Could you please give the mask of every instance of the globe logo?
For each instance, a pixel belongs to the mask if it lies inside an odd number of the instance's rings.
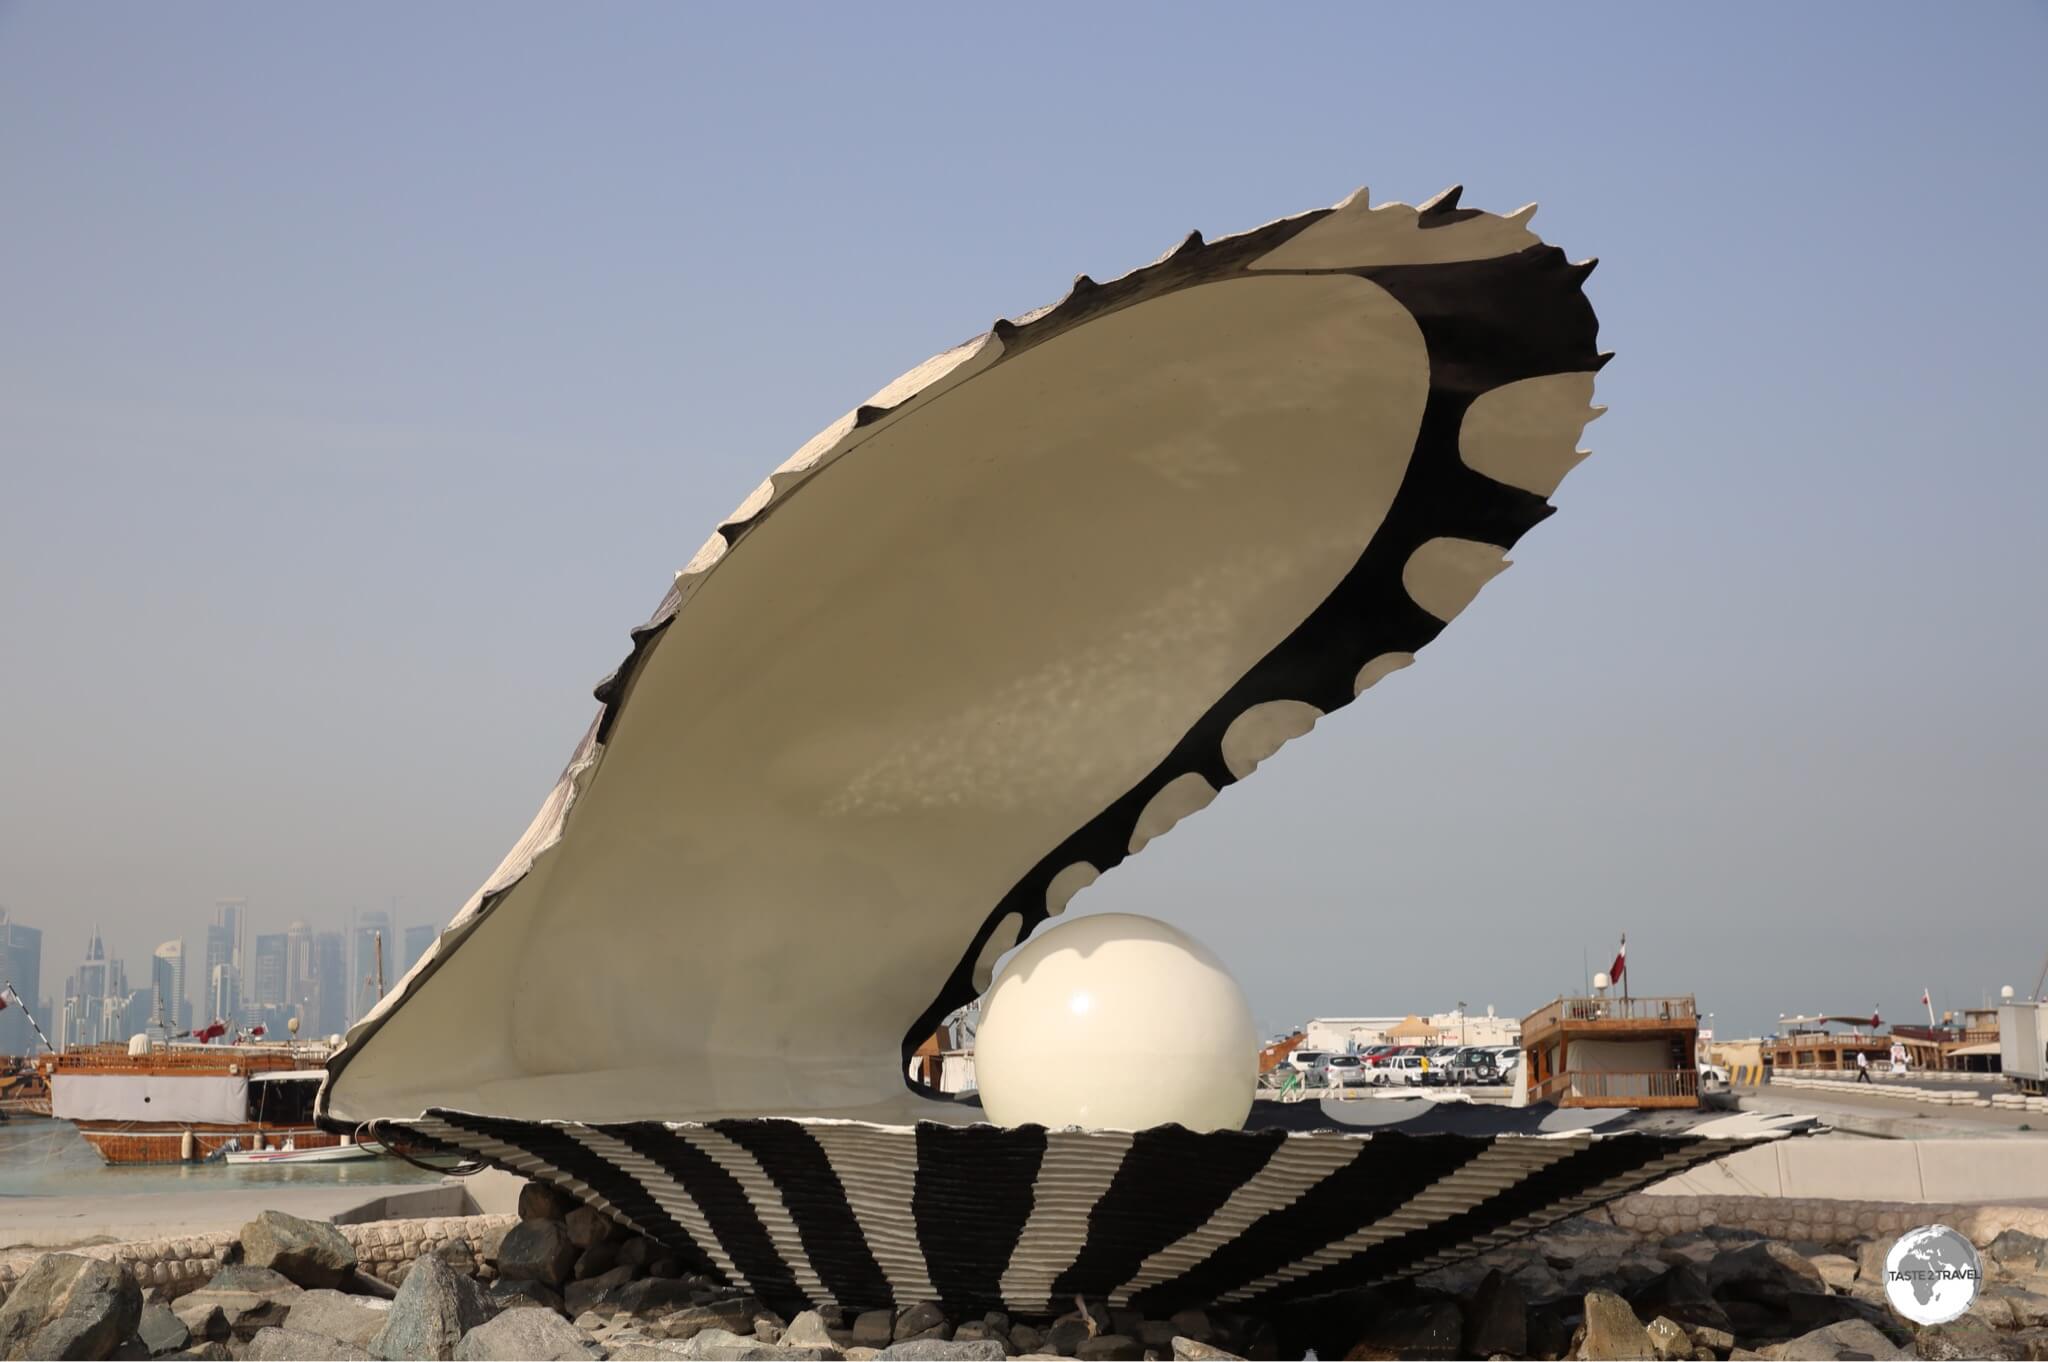
[[[1885,1287],[1890,1304],[1902,1316],[1920,1325],[1939,1324],[1962,1316],[1973,1300],[1982,1276],[1979,1255],[1969,1239],[1944,1224],[1910,1229],[1895,1242],[1886,1257]]]

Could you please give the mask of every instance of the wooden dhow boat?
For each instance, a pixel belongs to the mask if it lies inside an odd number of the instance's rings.
[[[288,1143],[302,1151],[340,1147],[345,1136],[315,1123],[313,1104],[328,1053],[325,1046],[306,1044],[270,1045],[167,1042],[158,1044],[110,1044],[76,1047],[37,1060],[49,1083],[53,1116],[70,1121],[109,1165],[202,1163],[229,1150],[273,1149]]]
[[[815,437],[754,490],[683,568],[598,695],[600,710],[534,821],[480,890],[330,1062],[320,1113],[339,1130],[358,1124],[555,1184],[771,1303],[1058,1311],[1080,1294],[1159,1312],[1221,1300],[1250,1309],[1426,1271],[1796,1126],[1759,1120],[1495,1109],[1448,1124],[1437,1111],[1369,1128],[1324,1105],[1259,1103],[1242,1130],[994,1125],[983,1108],[905,1079],[939,1022],[989,988],[995,964],[1087,887],[1418,654],[1474,599],[1574,465],[1602,355],[1579,264],[1529,230],[1534,206],[1503,216],[1463,207],[1455,189],[1419,207],[1349,200],[1212,242],[1195,233],[1153,264],[1102,284],[1083,275],[1059,304],[1006,321],[909,372]]]

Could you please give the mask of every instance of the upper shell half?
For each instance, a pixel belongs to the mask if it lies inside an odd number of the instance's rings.
[[[432,1107],[593,1121],[775,1114],[899,1119],[948,1113],[906,1089],[905,1054],[945,1013],[975,997],[997,957],[1090,883],[1419,651],[1473,599],[1576,461],[1600,355],[1585,274],[1528,230],[1529,209],[1504,217],[1458,207],[1454,190],[1421,207],[1368,205],[1363,190],[1340,204],[1209,243],[1194,235],[1157,262],[1105,284],[1081,277],[1063,300],[927,361],[826,430],[770,475],[691,560],[600,695],[602,710],[533,824],[491,878],[332,1062],[322,1106],[336,1120],[413,1116]]]

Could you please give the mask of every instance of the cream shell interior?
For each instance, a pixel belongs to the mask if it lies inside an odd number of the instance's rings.
[[[1428,355],[1411,316],[1370,281],[1338,275],[1239,277],[1188,288],[1095,318],[993,365],[910,412],[788,495],[715,566],[645,657],[563,834],[336,1078],[330,1106],[337,1117],[410,1116],[430,1106],[587,1121],[786,1115],[945,1119],[957,1109],[915,1098],[904,1086],[900,1042],[994,907],[1033,865],[1151,771],[1223,693],[1327,597],[1376,532],[1408,465],[1428,387]],[[1231,743],[1231,761],[1253,763],[1275,737],[1256,720]]]

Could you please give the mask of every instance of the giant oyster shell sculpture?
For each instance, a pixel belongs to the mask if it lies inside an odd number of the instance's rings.
[[[602,708],[539,815],[496,872],[332,1061],[321,1110],[332,1123],[375,1121],[565,1187],[772,1303],[868,1306],[924,1300],[1031,1313],[1082,1292],[1160,1308],[1212,1299],[1256,1304],[1424,1270],[1728,1150],[1729,1140],[1695,1132],[1381,1130],[1109,1131],[1001,1129],[905,1080],[908,1053],[988,984],[994,961],[1083,889],[1413,656],[1472,600],[1574,465],[1601,355],[1579,265],[1529,232],[1532,207],[1504,217],[1461,208],[1455,189],[1418,208],[1351,199],[1210,243],[1195,234],[1155,263],[1104,284],[1080,277],[1065,299],[927,361],[823,432],[762,483],[687,564],[598,696]]]

